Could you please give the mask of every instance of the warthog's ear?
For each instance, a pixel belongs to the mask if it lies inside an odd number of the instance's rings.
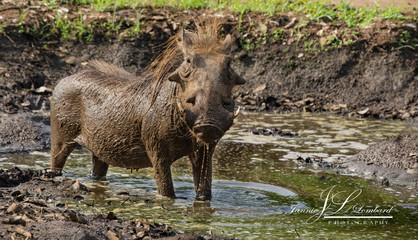
[[[230,69],[231,73],[231,77],[235,84],[236,85],[242,85],[246,83],[246,80],[237,74],[236,75],[235,71],[232,70],[232,68]]]
[[[225,54],[229,54],[231,50],[232,44],[232,38],[230,34],[228,34],[225,38],[223,42],[221,44],[220,48],[221,52]]]
[[[188,49],[189,50],[193,43],[192,38],[193,38],[192,33],[188,32],[184,29],[182,29],[181,34],[180,34],[178,39],[177,40],[182,48],[183,52],[185,55],[189,55]]]

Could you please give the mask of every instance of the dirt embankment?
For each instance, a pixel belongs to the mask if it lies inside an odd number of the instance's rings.
[[[50,35],[40,36],[30,32],[18,33],[23,28],[12,25],[4,28],[5,34],[0,34],[0,92],[1,98],[0,111],[4,113],[26,112],[36,110],[49,111],[48,97],[58,80],[81,69],[86,62],[93,59],[100,59],[123,67],[132,73],[141,74],[159,50],[158,46],[170,37],[183,25],[192,25],[195,19],[203,15],[221,16],[225,20],[224,33],[232,33],[236,40],[236,46],[232,53],[235,58],[234,68],[247,79],[248,83],[235,91],[235,96],[239,103],[250,109],[281,111],[335,111],[353,115],[408,119],[418,117],[418,85],[417,52],[412,43],[418,36],[416,29],[416,23],[410,20],[399,23],[388,21],[376,21],[364,28],[348,28],[342,22],[323,19],[316,21],[308,21],[305,16],[292,13],[270,16],[258,13],[237,14],[226,11],[221,13],[209,10],[175,11],[168,9],[143,9],[142,16],[141,34],[134,38],[121,33],[109,36],[102,32],[97,32],[92,42],[62,40]],[[53,13],[41,5],[38,10],[29,12],[25,19],[29,27],[41,19],[53,18]],[[113,14],[93,12],[88,8],[80,10],[81,7],[66,6],[74,16],[80,11],[93,16],[89,21],[112,17]],[[11,22],[20,15],[17,9],[0,12]],[[136,13],[132,10],[120,10],[116,14],[118,20]]]
[[[398,136],[388,138],[371,146],[365,150],[345,160],[344,166],[349,172],[363,175],[367,177],[382,177],[387,185],[393,180],[398,182],[418,184],[418,133],[413,133],[411,134],[402,134]]]

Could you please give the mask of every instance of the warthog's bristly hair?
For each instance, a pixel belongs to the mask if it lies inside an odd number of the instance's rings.
[[[172,36],[164,45],[164,50],[150,65],[147,70],[152,73],[152,82],[155,82],[155,86],[153,94],[154,98],[158,95],[158,92],[164,79],[180,65],[184,59],[183,56],[182,43],[178,41],[181,39],[182,31],[179,31],[176,35]],[[219,32],[223,22],[218,18],[207,18],[205,19],[200,19],[195,22],[195,29],[185,30],[188,34],[189,40],[191,43],[192,48],[187,50],[197,50],[215,52],[221,52],[221,40]]]

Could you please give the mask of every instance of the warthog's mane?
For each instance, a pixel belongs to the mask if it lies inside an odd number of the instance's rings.
[[[171,73],[177,69],[184,60],[183,46],[181,41],[183,32],[182,30],[170,38],[163,46],[163,50],[147,68],[147,76],[141,79],[120,67],[101,61],[94,60],[89,62],[88,67],[95,70],[102,72],[125,81],[123,84],[130,82],[129,87],[125,90],[134,92],[133,96],[148,98],[150,104],[149,107],[153,105],[159,94],[163,83]],[[222,22],[217,18],[207,18],[196,21],[194,29],[187,29],[188,43],[188,52],[198,51],[215,52],[222,52],[221,45],[221,38],[219,32]],[[175,97],[177,90],[173,88],[169,94],[171,99]]]

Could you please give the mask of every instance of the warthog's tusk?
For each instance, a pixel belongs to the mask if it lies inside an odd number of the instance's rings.
[[[241,110],[240,105],[234,114],[234,118],[238,117],[238,116],[240,112],[240,108]]]
[[[181,101],[180,103],[178,99],[177,98],[176,102],[179,109],[182,114],[184,114],[184,110],[181,104]]]

